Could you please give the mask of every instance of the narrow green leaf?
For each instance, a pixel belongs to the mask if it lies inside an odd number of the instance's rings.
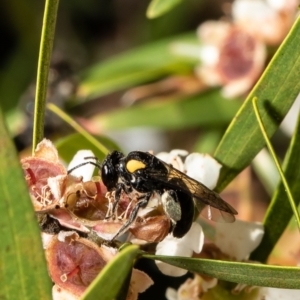
[[[75,133],[59,139],[59,140],[55,141],[55,145],[59,153],[60,158],[61,158],[66,162],[70,162],[73,157],[77,151],[85,149],[88,150],[92,150],[94,154],[99,160],[103,160],[106,157],[107,153],[102,151],[92,143],[86,139],[79,133]],[[94,136],[98,141],[108,149],[112,151],[113,150],[120,150],[119,146],[107,137],[101,136]]]
[[[286,267],[274,266],[259,264],[246,263],[215,260],[207,259],[197,259],[181,257],[165,256],[143,255],[144,257],[162,261],[178,267],[186,269],[190,271],[206,275],[220,279],[232,282],[240,283],[252,286],[259,286],[292,289],[300,289],[300,283],[299,279],[300,273],[300,268],[296,267]]]
[[[41,38],[38,63],[37,78],[36,90],[35,109],[34,116],[33,135],[33,139],[32,152],[34,152],[38,143],[43,139],[44,135],[44,120],[46,105],[46,98],[48,81],[48,77],[50,62],[52,51],[53,43],[55,32],[56,19],[59,0],[46,0],[45,4],[45,8],[43,22]]]
[[[171,50],[172,43],[188,43],[199,44],[195,33],[182,35],[155,42],[121,54],[111,58],[92,67],[84,72],[81,76],[77,91],[77,98],[70,104],[74,105],[79,104],[89,99],[93,98],[136,85],[171,74],[179,74],[191,72],[196,61],[196,58],[188,58],[173,54]]]
[[[28,190],[24,179],[24,175],[20,166],[18,157],[13,144],[6,130],[1,111],[0,112],[0,188],[1,192],[0,207],[0,234],[1,238],[0,247],[0,280],[1,284],[0,295],[0,299],[26,299],[30,300],[51,299],[51,288],[52,284],[48,275],[44,253],[42,246],[39,227],[36,220]]]
[[[273,135],[294,101],[299,92],[300,88],[300,18],[298,18],[295,24],[287,37],[271,61],[264,73],[231,123],[217,149],[215,153],[215,158],[223,165],[219,180],[218,191],[222,190],[236,175],[248,165],[255,156],[263,147],[265,143],[254,113],[251,102],[254,96],[261,100],[258,104],[262,119],[269,137]]]
[[[264,225],[265,233],[262,241],[259,246],[255,249],[251,255],[251,259],[263,262],[265,262],[277,242],[288,224],[293,214],[292,210],[289,203],[284,185],[280,182],[275,192],[267,211],[264,221]],[[294,197],[296,206],[300,204],[300,168],[297,166],[300,166],[300,117],[298,123],[283,163],[283,169],[286,179],[289,183],[291,191]]]
[[[276,165],[277,169],[279,173],[287,195],[292,209],[295,216],[298,224],[298,228],[300,229],[300,219],[298,211],[287,181],[281,167],[274,150],[266,132],[265,129],[264,125],[261,119],[260,114],[257,107],[257,98],[254,98],[252,102],[253,102],[253,105],[256,116],[263,135],[268,148],[271,154]]]
[[[146,13],[147,17],[151,19],[156,18],[166,13],[176,6],[182,2],[182,0],[152,0],[149,5]]]
[[[109,150],[100,142],[95,138],[86,130],[73,119],[63,111],[57,106],[52,103],[48,103],[47,108],[53,112],[62,119],[68,124],[72,127],[78,132],[87,140],[102,152],[102,153],[107,154],[109,153]]]
[[[134,261],[138,253],[138,246],[130,245],[120,252],[116,257],[116,258],[106,265],[106,266],[91,284],[88,288],[85,293],[81,298],[82,300],[97,299],[101,298],[101,300],[110,300],[115,299],[118,295],[121,289],[124,282],[132,269]]]
[[[122,109],[103,115],[96,115],[90,120],[99,132],[109,129],[117,129],[138,126],[151,126],[169,129],[184,128],[201,125],[212,126],[227,125],[235,114],[240,106],[240,102],[236,101],[229,101],[222,97],[218,89],[209,91],[198,95],[190,96],[186,96],[185,98],[160,101],[154,101],[146,104],[133,106],[128,108]]]

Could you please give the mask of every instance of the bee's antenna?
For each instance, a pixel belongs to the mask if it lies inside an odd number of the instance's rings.
[[[100,171],[102,167],[102,165],[100,161],[97,157],[93,156],[88,156],[90,157],[84,157],[85,160],[90,159],[94,159],[95,161],[96,162],[91,161],[87,161],[80,164],[74,167],[69,170],[68,170],[67,174],[71,174],[74,170],[79,168],[85,165],[90,164],[95,165],[93,166],[97,167]]]
[[[85,160],[90,159],[94,159],[95,161],[95,163],[94,163],[90,161],[88,162],[94,165],[100,169],[102,168],[102,164],[101,162],[97,157],[93,156],[88,156],[90,157],[84,157]]]

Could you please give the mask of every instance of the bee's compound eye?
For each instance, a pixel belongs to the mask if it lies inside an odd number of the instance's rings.
[[[133,160],[129,160],[126,164],[126,170],[127,168],[128,172],[133,173],[138,170],[141,169],[143,169],[147,166],[142,162],[137,160],[131,159]]]
[[[118,175],[114,168],[115,167],[108,167],[110,166],[106,164],[102,166],[101,175],[102,180],[104,184],[107,188],[109,190],[113,189],[117,183],[118,179]]]
[[[102,169],[102,175],[104,175],[104,177],[108,175],[109,173],[109,169],[107,165],[104,165]]]

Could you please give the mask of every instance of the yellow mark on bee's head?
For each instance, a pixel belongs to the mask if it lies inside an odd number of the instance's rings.
[[[127,170],[131,173],[133,173],[138,170],[141,169],[143,169],[147,166],[142,162],[137,160],[131,159],[133,160],[129,160],[126,165]]]

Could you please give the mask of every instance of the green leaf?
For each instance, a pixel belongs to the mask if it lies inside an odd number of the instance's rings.
[[[51,288],[52,284],[48,275],[44,253],[41,241],[40,232],[34,212],[28,190],[15,148],[6,130],[1,111],[0,112],[0,160],[1,164],[0,173],[0,188],[1,192],[0,209],[0,234],[1,238],[0,247],[0,280],[1,284],[0,295],[0,299],[22,299],[27,300],[51,299]]]
[[[41,36],[40,47],[38,62],[37,79],[36,83],[34,119],[33,130],[33,134],[32,153],[34,153],[38,143],[43,139],[44,135],[45,112],[49,70],[52,51],[53,43],[55,32],[57,13],[59,0],[46,0],[45,5]]]
[[[108,300],[115,299],[118,295],[133,266],[133,263],[137,255],[139,250],[138,246],[131,245],[128,246],[117,255],[115,259],[108,263],[105,267],[91,284],[88,288],[84,294],[81,299],[84,300],[94,299],[98,299],[101,294],[101,300]]]
[[[269,138],[268,137],[264,127],[264,125],[260,117],[260,115],[257,108],[257,98],[254,98],[252,102],[253,102],[253,105],[256,116],[259,124],[266,143],[270,153],[274,161],[278,171],[280,175],[281,180],[283,184],[294,215],[296,219],[299,230],[300,228],[300,218],[299,213],[289,186],[284,174],[281,166]]]
[[[151,19],[156,18],[166,13],[176,6],[182,2],[182,0],[152,0],[149,5],[146,13],[147,17]]]
[[[207,259],[197,259],[181,257],[165,256],[143,255],[144,257],[162,261],[175,266],[186,269],[190,271],[206,275],[227,281],[245,284],[252,286],[258,286],[282,288],[293,289],[300,289],[300,283],[299,279],[300,273],[300,268],[296,267],[288,267],[272,266],[268,265],[247,263],[223,261]]]
[[[266,261],[273,248],[285,229],[293,214],[284,186],[281,182],[277,188],[270,203],[263,224],[264,222],[265,233],[262,241],[259,246],[255,249],[251,255],[251,259],[264,262]],[[300,201],[300,168],[297,166],[300,166],[300,117],[288,150],[284,160],[283,167],[286,179],[289,183],[290,188],[296,203],[294,204],[299,205]]]
[[[47,108],[53,112],[68,124],[80,134],[85,140],[89,141],[89,143],[93,145],[101,152],[105,154],[109,154],[109,150],[95,138],[86,130],[67,114],[63,111],[57,106],[52,103],[48,103]]]
[[[234,116],[240,106],[240,102],[236,101],[229,101],[222,97],[218,90],[210,90],[210,91],[197,95],[182,98],[160,101],[154,101],[142,105],[138,105],[123,109],[118,110],[104,115],[96,115],[90,120],[98,131],[110,129],[120,129],[128,127],[141,126],[150,126],[168,129],[184,128],[201,125],[212,126],[227,125]]]
[[[55,145],[59,153],[60,158],[62,158],[65,162],[69,163],[78,150],[89,150],[93,151],[94,155],[101,161],[106,157],[106,154],[99,150],[96,146],[86,139],[79,133],[75,133],[60,139],[55,142]],[[117,144],[108,138],[104,136],[94,136],[100,143],[110,150],[120,150]]]
[[[222,190],[238,173],[246,167],[260,150],[264,147],[265,143],[253,110],[251,101],[255,97],[259,98],[258,107],[269,138],[273,135],[294,101],[300,90],[300,61],[299,57],[300,51],[300,19],[298,18],[290,33],[276,53],[259,81],[249,95],[227,130],[215,153],[215,157],[223,166],[219,179],[218,190]]]
[[[84,72],[81,76],[77,91],[77,97],[72,104],[78,104],[95,97],[100,96],[152,80],[171,74],[183,74],[191,72],[192,69],[196,62],[195,58],[188,58],[173,54],[171,50],[172,43],[199,43],[194,33],[175,37],[155,42],[127,52],[111,58],[92,67]]]

